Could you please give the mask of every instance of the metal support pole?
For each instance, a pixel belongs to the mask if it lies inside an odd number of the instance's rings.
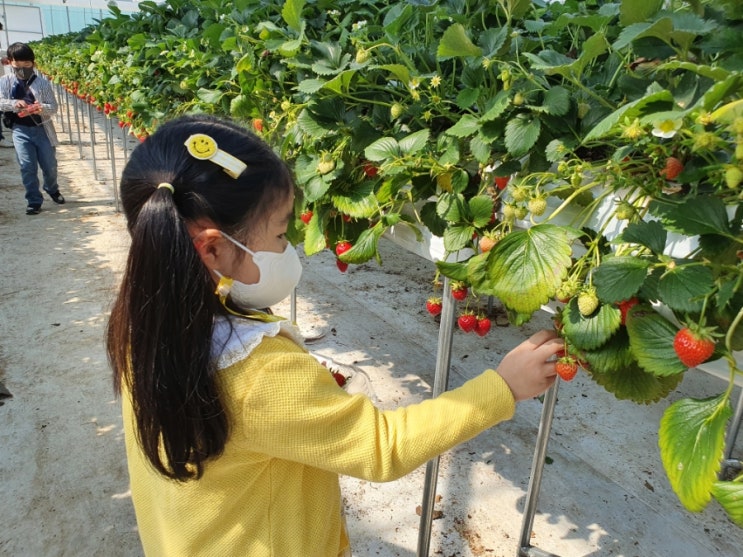
[[[295,287],[292,291],[290,297],[290,322],[296,325],[297,319],[297,292]]]
[[[452,296],[448,278],[444,278],[443,287],[443,299],[438,340],[437,358],[432,396],[436,397],[447,390],[451,358],[451,350],[455,320],[456,320],[455,309],[456,304]],[[429,553],[433,514],[440,457],[438,456],[427,463],[424,486],[422,507],[418,540],[417,557],[427,557]]]
[[[82,147],[81,131],[80,126],[81,117],[79,105],[79,100],[77,96],[74,96],[73,99],[74,113],[75,121],[77,132],[77,136],[79,152],[79,158],[82,159],[84,158],[83,154]]]
[[[542,414],[538,431],[537,439],[525,504],[525,509],[519,545],[518,557],[559,557],[556,555],[531,547],[530,543],[533,524],[541,483],[550,431],[556,403],[559,379],[546,392],[544,397]]]
[[[127,126],[121,126],[120,128],[122,135],[122,141],[124,153],[124,165],[126,165],[128,161],[128,152],[129,148],[128,141],[128,135]]]
[[[725,459],[731,459],[733,450],[736,442],[737,436],[743,416],[743,387],[742,385],[740,394],[732,420],[730,423],[727,436],[725,454]]]
[[[93,122],[93,108],[92,104],[88,103],[88,113],[89,129],[89,133],[91,144],[91,152],[93,165],[94,179],[99,180],[95,147],[95,132]]]
[[[113,133],[113,125],[110,118],[106,117],[104,123],[106,128],[107,144],[110,155],[113,189],[116,213],[120,211],[117,170],[116,165],[115,149]]]

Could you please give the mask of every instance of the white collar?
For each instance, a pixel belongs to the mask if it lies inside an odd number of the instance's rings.
[[[216,369],[222,370],[249,356],[265,337],[274,337],[280,334],[289,338],[300,346],[304,347],[304,341],[296,326],[286,320],[266,322],[252,319],[234,318],[219,315],[215,320],[211,346],[212,359],[216,361]]]

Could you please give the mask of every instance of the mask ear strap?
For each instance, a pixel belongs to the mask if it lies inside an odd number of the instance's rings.
[[[227,239],[234,244],[248,253],[252,256],[255,256],[255,253],[246,246],[225,233],[220,231],[223,237]]]

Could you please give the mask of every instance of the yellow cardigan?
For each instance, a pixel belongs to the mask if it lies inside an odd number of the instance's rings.
[[[349,546],[342,518],[339,473],[381,483],[406,475],[430,459],[513,415],[515,404],[509,387],[496,372],[491,370],[436,398],[391,411],[380,411],[363,395],[350,395],[337,386],[328,369],[287,337],[265,337],[248,357],[218,372],[232,430],[223,454],[206,465],[202,479],[181,484],[162,477],[147,462],[137,444],[129,395],[122,396],[123,414],[132,497],[145,555],[157,557],[333,557],[343,554]]]

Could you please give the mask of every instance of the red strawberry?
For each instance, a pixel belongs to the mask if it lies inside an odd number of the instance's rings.
[[[626,320],[628,312],[631,308],[639,303],[639,300],[635,297],[630,298],[630,299],[622,301],[617,304],[619,309],[621,313],[621,324],[626,326]]]
[[[684,327],[678,331],[674,338],[673,345],[675,352],[683,364],[690,368],[695,367],[708,360],[714,352],[715,346],[715,341],[711,333],[711,329],[700,327]]]
[[[457,321],[459,328],[466,333],[474,331],[477,325],[477,318],[473,313],[469,312],[461,313]]]
[[[555,364],[555,372],[565,381],[571,381],[577,373],[578,369],[578,365],[575,359],[570,356],[563,356],[558,359]]]
[[[467,296],[468,292],[467,286],[463,283],[458,281],[451,284],[451,289],[452,295],[456,300],[461,301],[465,300]]]
[[[664,169],[660,171],[661,176],[665,176],[666,180],[675,180],[679,174],[683,171],[684,167],[683,163],[679,159],[675,157],[668,157],[665,163]]]
[[[364,172],[367,177],[372,178],[376,177],[378,173],[378,169],[374,164],[370,163],[366,163],[363,167]]]
[[[342,240],[337,243],[335,248],[335,252],[337,256],[341,256],[344,253],[348,251],[352,248],[352,244],[348,241]]]
[[[476,334],[480,336],[484,336],[490,331],[491,327],[491,320],[484,316],[479,316],[476,323],[475,330]]]
[[[336,259],[336,263],[337,267],[340,271],[345,273],[348,267],[348,263],[346,263],[340,260],[341,259]]]
[[[430,297],[426,302],[426,308],[429,313],[433,316],[439,315],[442,310],[442,302],[441,298],[435,297]]]
[[[300,218],[305,225],[309,224],[310,221],[314,213],[310,210],[306,210],[301,213]]]
[[[510,176],[496,176],[494,180],[494,182],[496,186],[499,190],[504,190],[507,186],[510,179]]]
[[[337,383],[340,387],[344,386],[347,380],[347,378],[339,372],[335,371],[332,374]]]
[[[253,128],[258,132],[262,132],[263,130],[263,120],[259,118],[257,118],[252,121]]]

